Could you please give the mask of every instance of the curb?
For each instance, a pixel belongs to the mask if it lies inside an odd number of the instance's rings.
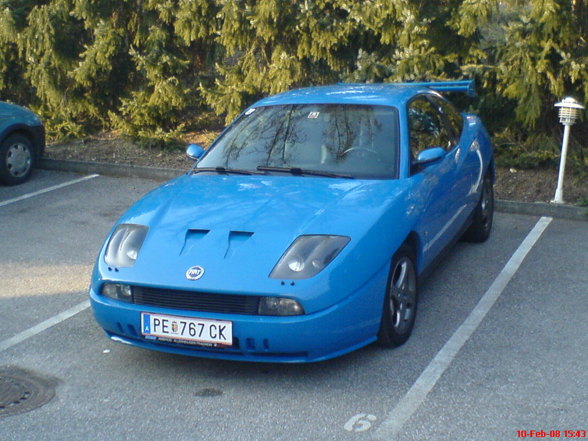
[[[88,174],[95,173],[110,176],[149,179],[163,181],[175,178],[186,172],[188,167],[184,170],[180,169],[166,168],[93,162],[49,159],[43,158],[40,163],[39,168],[47,170],[74,172]],[[553,204],[541,202],[522,202],[503,200],[495,200],[495,209],[500,212],[507,213],[540,216],[547,216],[575,220],[588,221],[588,207],[582,207],[564,204]]]
[[[504,213],[521,214],[540,216],[545,216],[575,220],[588,221],[588,207],[584,207],[562,204],[554,204],[542,202],[522,202],[503,200],[497,200],[495,203],[496,210]]]
[[[39,168],[47,170],[72,172],[88,174],[95,173],[110,176],[139,178],[157,180],[170,180],[186,172],[189,168],[183,169],[163,168],[144,166],[105,163],[99,162],[91,162],[49,159],[43,158],[39,164]]]

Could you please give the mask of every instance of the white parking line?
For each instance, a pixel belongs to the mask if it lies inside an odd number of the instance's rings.
[[[0,202],[0,207],[4,206],[24,200],[46,193],[52,191],[59,189],[78,183],[95,178],[101,176],[97,174],[93,174],[87,176],[60,184],[50,187],[31,193],[26,194],[19,197]]]
[[[406,394],[395,406],[375,432],[375,440],[381,440],[392,441],[396,439],[403,426],[417,410],[464,345],[478,327],[517,271],[525,258],[553,219],[548,217],[542,217],[517,249],[498,276],[473,310],[459,328],[455,332],[422,373]]]
[[[0,352],[4,351],[46,330],[51,327],[60,323],[70,318],[89,307],[89,301],[85,300],[77,305],[50,318],[12,337],[0,342]]]

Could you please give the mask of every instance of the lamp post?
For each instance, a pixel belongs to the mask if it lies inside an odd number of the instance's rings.
[[[568,97],[555,105],[555,107],[559,107],[559,115],[560,123],[564,125],[564,133],[562,145],[562,152],[560,162],[558,181],[555,196],[552,202],[555,203],[564,203],[563,196],[563,185],[569,138],[570,128],[578,119],[582,110],[584,107],[578,101],[571,97]]]

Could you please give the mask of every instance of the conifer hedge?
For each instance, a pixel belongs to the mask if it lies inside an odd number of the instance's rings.
[[[588,102],[588,0],[447,0],[428,2],[417,0],[6,0],[0,0],[0,98],[29,106],[43,117],[52,136],[80,135],[97,130],[116,130],[133,137],[169,140],[190,129],[195,116],[210,109],[230,120],[256,98],[296,87],[345,81],[376,82],[476,78],[481,96],[470,105],[483,114],[492,131],[516,133],[522,139],[556,126],[553,104],[567,94]]]

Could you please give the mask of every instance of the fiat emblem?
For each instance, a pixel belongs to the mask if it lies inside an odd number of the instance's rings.
[[[186,278],[189,280],[197,280],[201,278],[204,274],[204,268],[200,266],[193,266],[186,271]]]

